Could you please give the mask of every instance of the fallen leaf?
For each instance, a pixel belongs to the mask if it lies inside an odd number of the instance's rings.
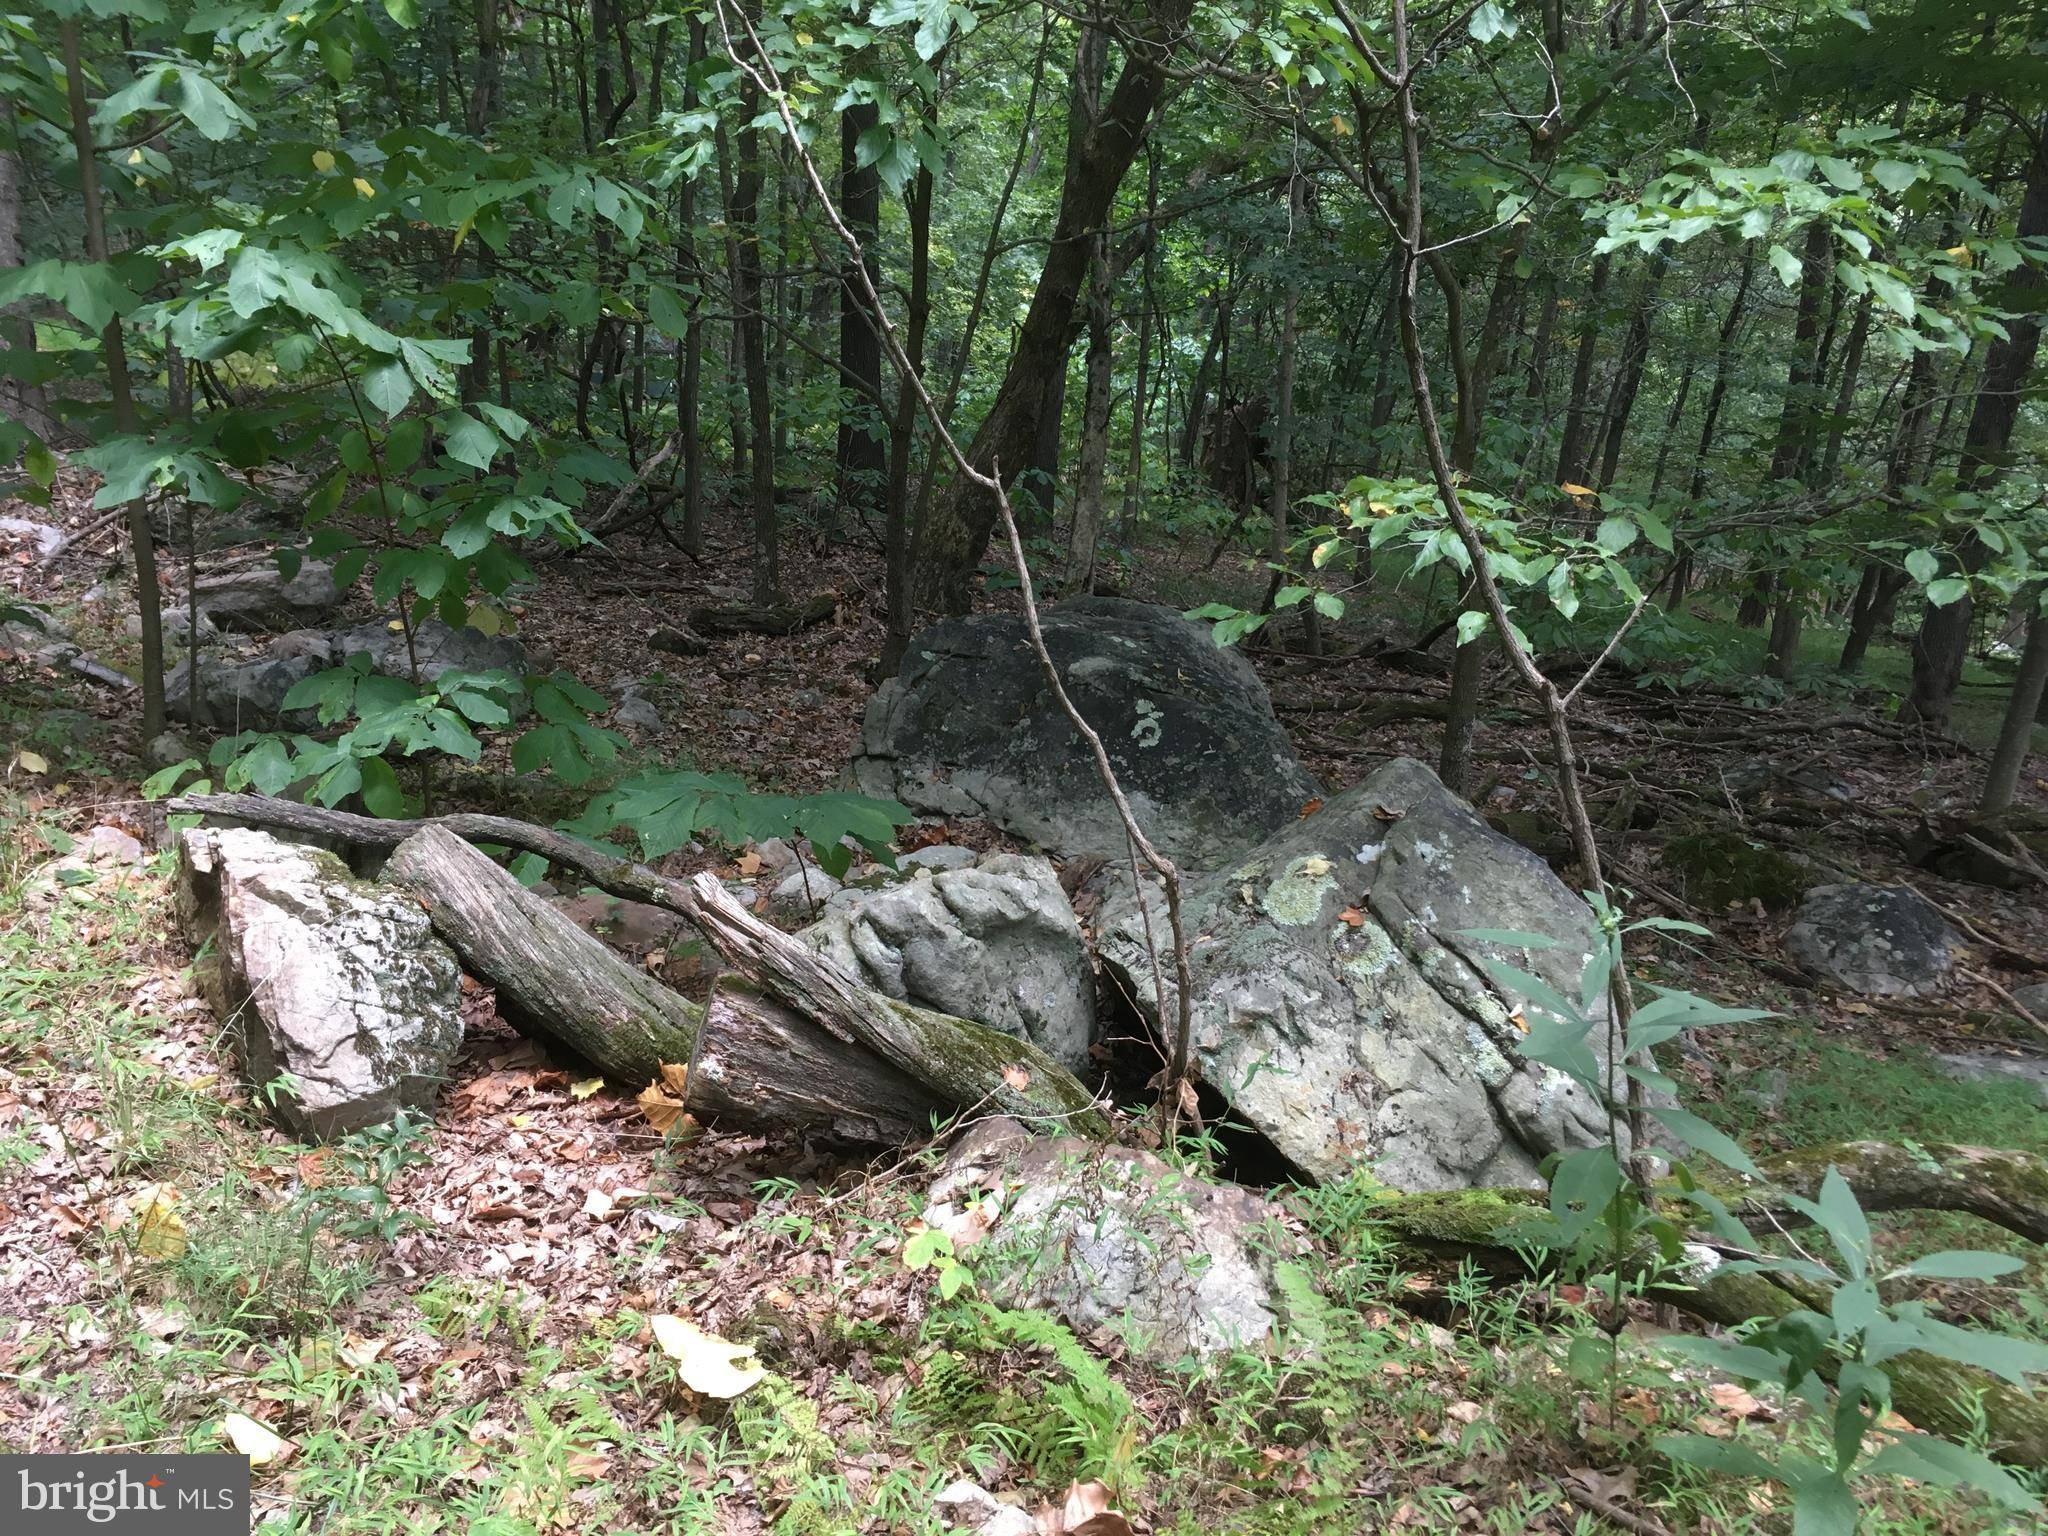
[[[589,1191],[582,1208],[582,1214],[601,1221],[607,1218],[615,1207],[616,1202],[612,1196],[604,1190],[594,1188]]]
[[[1445,1411],[1446,1418],[1456,1422],[1469,1425],[1477,1421],[1483,1411],[1478,1403],[1470,1401],[1457,1401],[1449,1405]]]
[[[1323,806],[1324,802],[1322,798],[1316,797],[1309,800],[1304,804],[1299,813],[1299,819],[1306,819],[1319,811]]]
[[[1560,488],[1567,494],[1574,497],[1591,497],[1598,494],[1593,488],[1570,482],[1563,482]]]
[[[572,1098],[579,1101],[588,1099],[604,1088],[604,1079],[600,1077],[592,1077],[572,1082],[569,1090]]]
[[[1012,1063],[1002,1068],[1002,1076],[1006,1084],[1014,1091],[1022,1093],[1031,1081],[1030,1074],[1019,1064]]]
[[[253,1467],[264,1466],[278,1460],[285,1453],[288,1443],[262,1423],[240,1412],[231,1412],[225,1416],[220,1427],[223,1435],[236,1451],[246,1457]]]
[[[41,755],[25,748],[17,752],[15,760],[17,766],[27,773],[39,775],[46,774],[49,769],[48,761]]]
[[[154,1200],[139,1214],[137,1228],[137,1247],[145,1257],[157,1259],[174,1259],[183,1255],[187,1247],[187,1236],[184,1221],[174,1208],[175,1192],[169,1185],[160,1185]]]
[[[679,1098],[686,1098],[689,1072],[687,1065],[667,1063],[661,1063],[659,1068],[662,1087]]]
[[[662,1313],[650,1318],[650,1328],[661,1351],[676,1362],[680,1379],[692,1390],[709,1397],[728,1399],[742,1395],[766,1376],[765,1366],[739,1363],[753,1355],[753,1349],[710,1334],[682,1318]]]
[[[1725,1412],[1746,1418],[1767,1416],[1767,1412],[1757,1398],[1739,1385],[1732,1383],[1715,1383],[1710,1386],[1709,1395],[1714,1404]]]
[[[758,852],[749,850],[739,858],[736,865],[737,871],[742,877],[751,877],[759,874],[764,862]]]
[[[638,1095],[635,1102],[641,1113],[657,1131],[665,1135],[674,1130],[681,1129],[687,1131],[694,1128],[696,1122],[684,1112],[682,1101],[665,1093],[659,1084],[651,1084]]]
[[[1354,928],[1361,927],[1365,921],[1365,916],[1360,910],[1354,907],[1347,907],[1339,915],[1341,921]]]

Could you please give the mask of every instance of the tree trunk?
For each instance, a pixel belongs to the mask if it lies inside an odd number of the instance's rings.
[[[1704,496],[1708,460],[1728,386],[1733,350],[1755,268],[1754,252],[1746,252],[1738,284],[1718,336],[1714,361],[1714,376],[1705,407],[1688,499],[1696,505]]]
[[[1790,679],[1796,660],[1803,627],[1805,608],[1804,594],[1788,585],[1782,585],[1774,611],[1768,644],[1765,672],[1768,677],[1782,682]]]
[[[2016,314],[2005,336],[1992,340],[1958,466],[1958,486],[1969,491],[1987,489],[2005,470],[2022,390],[2033,369],[2041,334],[2040,306],[2048,288],[2048,273],[2031,264],[2022,264],[2010,278],[2001,297],[2004,307]],[[1967,647],[1975,607],[1967,594],[1944,607],[1929,605],[1914,645],[1914,668],[1911,689],[1898,718],[1946,730]],[[2048,122],[2037,128],[2026,188],[2019,210],[2015,235],[2024,242],[2048,235]],[[1990,553],[1973,534],[1957,552],[1957,564],[1966,578],[1979,569]]]
[[[1803,257],[1793,344],[1769,475],[1774,481],[1798,478],[1805,461],[1814,411],[1813,389],[1817,365],[1816,351],[1822,296],[1833,280],[1827,259],[1831,237],[1826,222],[1816,219],[1809,226]]]
[[[1825,487],[1832,484],[1837,474],[1851,410],[1853,406],[1872,321],[1872,293],[1866,292],[1859,303],[1847,346],[1818,483]]]
[[[1873,562],[1867,564],[1850,610],[1850,624],[1837,665],[1838,672],[1853,676],[1860,671],[1869,646],[1876,635],[1889,629],[1898,598],[1908,580],[1906,572]]]
[[[1155,302],[1156,256],[1159,243],[1157,232],[1149,223],[1157,214],[1159,171],[1157,155],[1148,147],[1148,171],[1146,213],[1148,233],[1141,284],[1139,324],[1124,497],[1120,520],[1121,536],[1126,542],[1133,537],[1143,500],[1144,466],[1144,439],[1148,414],[1152,330]]]
[[[1275,401],[1272,427],[1267,439],[1270,453],[1269,514],[1271,525],[1269,556],[1276,568],[1272,575],[1275,585],[1288,562],[1292,495],[1291,473],[1295,452],[1296,423],[1295,415],[1300,287],[1299,261],[1290,254],[1277,343]],[[1299,229],[1305,216],[1305,180],[1297,175],[1289,180],[1289,204],[1290,229]],[[1310,600],[1303,607],[1308,653],[1320,654],[1320,617]],[[1269,587],[1268,606],[1275,590]]]
[[[2007,809],[2013,802],[2044,698],[2048,698],[2048,615],[2044,615],[2042,603],[2048,602],[2048,591],[2038,583],[2023,590],[2021,601],[2027,606],[2026,636],[2021,661],[2004,714],[2000,736],[1987,772],[1978,814],[1989,817]]]
[[[1086,277],[1092,233],[1102,227],[1123,176],[1137,152],[1166,85],[1173,42],[1187,22],[1191,0],[1152,0],[1130,30],[1123,65],[1098,122],[1089,129],[1075,123],[1080,142],[1071,146],[1056,225],[1048,252],[997,396],[966,454],[977,469],[1012,476],[1027,463],[1040,434],[1046,380],[1063,369],[1074,308]],[[964,613],[970,603],[970,582],[997,516],[994,498],[963,475],[934,506],[920,542],[918,587],[932,608]]]
[[[140,734],[145,744],[161,733],[165,724],[164,658],[157,562],[145,499],[128,503],[125,516],[136,581],[141,633],[143,707]],[[88,259],[103,265],[109,258],[91,114],[86,94],[79,21],[73,18],[60,25],[70,119]],[[124,435],[139,434],[140,422],[132,393],[121,318],[117,315],[109,320],[101,335],[103,365],[107,373],[116,429]]]
[[[37,348],[33,318],[28,303],[19,303],[0,310],[0,411],[42,439],[51,432],[41,385],[33,378]],[[0,101],[0,275],[24,266],[20,233],[21,189],[17,114],[11,102]]]
[[[880,333],[874,316],[870,314],[852,257],[844,260],[839,298],[839,395],[841,402],[836,458],[839,503],[869,520],[883,499],[888,462],[879,414],[882,395]],[[879,124],[879,107],[871,102],[847,106],[841,117],[840,208],[848,227],[858,240],[869,281],[875,292],[881,292],[880,270],[872,254],[879,247],[880,179],[877,165],[859,166],[858,146],[862,135]]]
[[[1610,271],[1610,257],[1603,255],[1594,260],[1579,331],[1563,437],[1560,445],[1557,472],[1558,484],[1585,484],[1588,475],[1593,434],[1588,418],[1592,375],[1600,331],[1601,304]]]
[[[745,125],[738,134],[732,215],[738,245],[732,285],[748,407],[751,467],[750,502],[753,540],[752,593],[756,607],[770,607],[776,602],[780,587],[777,513],[774,478],[773,409],[766,347],[763,303],[761,194],[763,189],[760,134],[754,123],[760,111],[759,94],[749,79],[741,89],[740,116]]]
[[[1113,377],[1111,279],[1107,257],[1108,231],[1096,237],[1097,255],[1091,269],[1087,300],[1087,343],[1084,365],[1085,386],[1082,437],[1075,487],[1073,524],[1063,590],[1066,596],[1087,596],[1095,590],[1097,554],[1106,517],[1106,483]]]
[[[695,235],[697,192],[695,177],[683,179],[678,194],[676,275],[688,292],[687,320],[680,359],[677,392],[678,429],[682,436],[682,547],[687,554],[700,558],[704,551],[703,457],[700,404],[704,343],[705,270],[698,254]],[[699,15],[687,19],[688,35],[684,99],[685,107],[694,107],[698,100],[694,73],[705,53],[706,25]]]
[[[891,677],[899,667],[911,638],[915,613],[911,586],[912,536],[909,478],[918,400],[910,375],[901,378],[891,431],[887,515],[885,527],[885,633],[879,671]],[[922,376],[929,314],[930,242],[933,178],[929,168],[919,167],[907,206],[910,244],[910,283],[905,318],[904,351],[914,373]]]
[[[1668,260],[1668,247],[1660,246],[1644,275],[1626,336],[1608,407],[1606,434],[1596,486],[1604,491],[1615,479],[1626,433],[1648,361],[1654,305]]]

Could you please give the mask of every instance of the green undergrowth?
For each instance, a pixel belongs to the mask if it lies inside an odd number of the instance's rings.
[[[1627,1507],[1676,1531],[1782,1536],[1786,1516],[1742,1488],[1665,1462],[1650,1442],[1721,1413],[1704,1389],[1634,1343],[1613,1382],[1587,1387],[1566,1373],[1571,1341],[1590,1327],[1571,1302],[1467,1268],[1420,1266],[1374,1225],[1371,1179],[1283,1192],[1308,1246],[1276,1271],[1287,1320],[1280,1340],[1186,1373],[1144,1366],[1042,1313],[996,1306],[977,1283],[946,1299],[903,1258],[922,1201],[923,1169],[839,1185],[830,1201],[778,1178],[711,1242],[664,1233],[609,1237],[599,1256],[630,1304],[597,1307],[497,1274],[396,1264],[394,1242],[425,1214],[383,1194],[416,1161],[464,1153],[459,1126],[435,1126],[347,1143],[322,1156],[348,1170],[361,1199],[310,1199],[302,1148],[266,1132],[183,993],[162,868],[29,906],[22,880],[49,844],[22,850],[0,898],[0,1087],[46,1106],[0,1128],[0,1201],[20,1210],[55,1188],[80,1223],[55,1245],[55,1288],[0,1295],[0,1450],[220,1449],[230,1414],[260,1419],[288,1443],[256,1476],[261,1531],[326,1536],[767,1530],[799,1536],[946,1530],[935,1494],[963,1476],[1036,1506],[1090,1480],[1161,1536],[1297,1536],[1385,1529],[1610,1536],[1620,1530],[1569,1501],[1562,1480],[1574,1467],[1636,1475]],[[1933,1082],[1905,1062],[1881,1070],[1806,1039],[1792,1096],[1806,1135],[1953,1133],[1957,1114],[2020,1138],[2025,1122],[2008,1096]],[[649,1337],[649,1314],[710,1303],[769,1373],[729,1403],[692,1394]],[[1958,1494],[1882,1491],[1864,1529],[1882,1536],[2017,1530]],[[104,1214],[149,1187],[175,1191],[176,1244]],[[650,1208],[698,1222],[706,1208],[660,1182],[657,1158]],[[1805,1427],[1720,1416],[1725,1434],[1811,1436]]]

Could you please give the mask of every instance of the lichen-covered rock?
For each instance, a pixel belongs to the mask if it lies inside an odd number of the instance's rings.
[[[1849,991],[1878,996],[1922,996],[1936,989],[1951,971],[1961,941],[1937,908],[1915,890],[1862,884],[1820,885],[1807,892],[1783,941],[1788,954],[1829,983]]]
[[[1294,753],[1255,671],[1240,653],[1215,647],[1206,629],[1163,607],[1091,597],[1050,607],[1042,615],[1047,646],[1079,711],[1101,735],[1138,821],[1169,856],[1192,868],[1209,867],[1297,816],[1319,789]],[[936,815],[982,817],[1059,854],[1094,853],[1121,858],[1126,848],[1122,823],[1098,776],[1092,754],[1058,704],[1027,641],[1021,617],[990,613],[944,621],[913,639],[901,671],[869,701],[853,771],[861,789]]]
[[[871,890],[850,889],[834,899],[830,911],[799,936],[867,985],[886,995],[989,1026],[1033,1043],[1077,1073],[1087,1065],[1095,1015],[1092,971],[1079,924],[1050,863],[1033,856],[996,853],[971,866],[919,872],[903,882]]]
[[[287,721],[284,701],[292,688],[327,664],[305,655],[268,655],[242,665],[202,659],[195,717],[189,658],[178,663],[166,677],[166,710],[172,717],[234,731],[271,728],[283,722],[309,727],[313,722],[311,711],[293,711],[294,720]]]
[[[433,935],[426,911],[402,893],[360,881],[334,855],[251,830],[194,828],[179,833],[178,904],[181,924],[201,962],[195,969],[204,995],[235,1033],[250,1085],[289,1131],[314,1139],[340,1135],[390,1119],[402,1107],[430,1107],[462,1037],[458,968],[452,952]],[[268,1091],[283,1076],[291,1079],[285,1091]]]
[[[1574,996],[1595,941],[1593,914],[1536,855],[1494,832],[1419,763],[1399,758],[1216,873],[1188,883],[1184,900],[1195,993],[1192,1040],[1206,1082],[1300,1170],[1321,1180],[1340,1176],[1362,1161],[1386,1184],[1410,1190],[1537,1185],[1544,1156],[1606,1139],[1605,1108],[1563,1075],[1518,1056],[1520,997],[1489,980],[1483,961],[1505,961]],[[1104,905],[1097,954],[1149,1018],[1155,1013],[1153,979],[1136,900],[1126,885]],[[1505,930],[1551,937],[1557,947],[1537,949],[1472,938],[1470,930]],[[1155,932],[1166,932],[1163,904],[1148,886]],[[1599,1055],[1604,1032],[1596,1026],[1588,1042]]]
[[[1278,1271],[1295,1249],[1276,1207],[1242,1186],[1213,1184],[1140,1151],[1073,1138],[1036,1139],[1014,1120],[1002,1118],[978,1124],[960,1138],[931,1190],[924,1220],[952,1238],[956,1252],[977,1248],[974,1270],[981,1287],[1002,1306],[1050,1310],[1083,1337],[1106,1329],[1139,1355],[1160,1365],[1258,1344],[1285,1316]]]

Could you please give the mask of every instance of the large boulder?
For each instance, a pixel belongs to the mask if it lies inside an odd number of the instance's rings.
[[[1815,887],[1807,892],[1783,941],[1788,954],[1832,986],[1866,995],[1916,997],[1936,991],[1952,969],[1961,941],[1937,908],[1916,890],[1851,883]]]
[[[431,682],[450,669],[478,672],[501,669],[522,675],[528,668],[528,655],[520,641],[508,635],[492,635],[471,627],[454,628],[434,618],[416,625],[409,649],[404,632],[387,622],[364,624],[332,636],[332,657],[337,664],[353,653],[368,652],[378,673],[395,677],[410,677],[413,658],[417,657],[421,678]]]
[[[903,882],[873,890],[848,890],[833,898],[829,911],[799,936],[865,984],[892,997],[977,1022],[1030,1041],[1076,1072],[1086,1068],[1095,1018],[1092,970],[1078,921],[1051,866],[1043,858],[996,853],[971,866],[918,872]]]
[[[179,834],[178,903],[181,924],[200,961],[195,970],[204,996],[235,1033],[251,1087],[288,1131],[317,1140],[390,1120],[402,1107],[430,1107],[462,1038],[458,966],[452,952],[434,936],[425,910],[403,893],[357,880],[335,855],[252,830],[192,828]],[[269,1086],[288,1076],[288,1089],[272,1094]]]
[[[335,567],[328,562],[303,558],[289,579],[272,563],[253,563],[230,570],[203,574],[197,580],[196,603],[202,619],[221,629],[264,632],[289,631],[318,623],[338,609],[346,594],[336,589]],[[189,600],[179,593],[172,604],[182,612]]]
[[[316,671],[325,670],[326,662],[302,654],[267,655],[240,665],[201,659],[196,716],[194,710],[190,658],[179,661],[166,677],[166,709],[171,717],[230,730],[265,729],[284,723],[310,727],[314,720],[310,712],[294,711],[288,722],[283,704],[291,689]]]
[[[1046,641],[1071,698],[1102,739],[1139,822],[1167,855],[1192,868],[1210,867],[1295,817],[1319,789],[1296,757],[1253,668],[1239,652],[1215,647],[1207,629],[1163,607],[1091,597],[1050,607],[1042,614]],[[1054,697],[1017,616],[991,613],[944,621],[913,639],[899,674],[881,686],[868,704],[854,770],[860,789],[936,815],[983,817],[1058,854],[1125,854],[1123,826],[1100,779],[1091,753]]]
[[[1420,763],[1399,758],[1213,875],[1189,882],[1183,896],[1194,984],[1193,1042],[1205,1081],[1297,1168],[1318,1179],[1334,1178],[1363,1162],[1388,1185],[1411,1190],[1538,1184],[1544,1156],[1606,1139],[1604,1106],[1562,1074],[1519,1057],[1521,996],[1489,979],[1483,961],[1505,961],[1574,996],[1596,938],[1593,914],[1535,854],[1494,832]],[[1137,901],[1126,885],[1104,904],[1097,953],[1148,1018],[1155,1012],[1154,985]],[[1526,948],[1470,937],[1470,929],[1535,933],[1558,941],[1554,948]],[[1167,933],[1163,901],[1147,886],[1154,932]]]
[[[951,1237],[956,1252],[978,1248],[974,1269],[983,1288],[1002,1306],[1050,1310],[1084,1337],[1106,1330],[1143,1358],[1161,1365],[1257,1344],[1286,1316],[1278,1272],[1295,1249],[1278,1208],[1245,1187],[1212,1183],[1141,1151],[1074,1138],[1035,1139],[1014,1120],[999,1118],[978,1124],[959,1139],[931,1190],[924,1221]]]

